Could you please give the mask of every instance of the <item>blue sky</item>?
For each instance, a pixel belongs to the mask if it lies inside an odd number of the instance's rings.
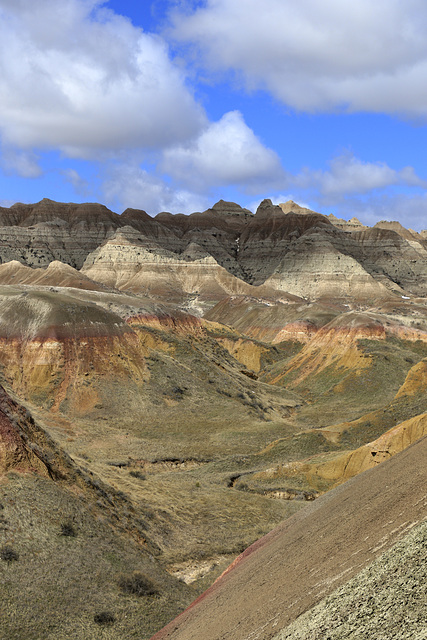
[[[315,210],[372,224],[381,219],[395,219],[416,230],[427,229],[427,6],[423,0],[310,0],[208,0],[196,2],[189,0],[36,0],[0,0],[0,205],[37,201],[44,197],[66,202],[100,201],[119,213],[129,206],[155,213],[164,210],[187,213],[206,209],[222,197],[253,209],[266,196],[277,202],[292,199]]]

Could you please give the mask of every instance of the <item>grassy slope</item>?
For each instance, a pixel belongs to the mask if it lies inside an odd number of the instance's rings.
[[[0,443],[3,453],[0,480],[0,588],[2,605],[0,609],[0,637],[5,640],[28,638],[99,638],[100,628],[95,619],[96,614],[107,612],[115,618],[113,638],[149,637],[159,624],[178,611],[193,598],[193,592],[169,575],[158,561],[159,549],[147,537],[147,520],[157,517],[147,507],[136,510],[127,496],[104,483],[91,472],[75,464],[18,403],[0,389]],[[124,594],[120,586],[121,576],[130,577],[137,570],[155,584],[156,596]],[[33,458],[24,454],[31,451],[40,463],[36,472]]]
[[[181,610],[193,597],[189,588],[170,577],[144,548],[112,526],[103,510],[89,505],[84,495],[77,495],[68,488],[49,479],[12,472],[0,481],[1,526],[0,547],[9,546],[19,555],[18,561],[0,561],[1,606],[0,611],[0,639],[5,640],[57,640],[71,637],[82,640],[102,637],[109,638],[148,638],[160,626]],[[153,580],[159,592],[156,596],[139,596],[122,593],[119,582],[122,575],[131,576],[134,571],[139,571]],[[110,612],[117,621],[104,633],[93,617],[102,612]],[[63,524],[72,526],[76,536],[62,536]]]

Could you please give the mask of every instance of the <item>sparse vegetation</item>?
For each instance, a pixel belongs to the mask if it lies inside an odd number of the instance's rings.
[[[19,558],[19,554],[11,547],[7,545],[3,546],[0,550],[0,559],[8,563],[10,563],[18,560]]]
[[[0,534],[13,545],[0,563],[5,575],[20,571],[20,579],[4,588],[9,598],[0,615],[0,630],[7,618],[21,620],[30,637],[38,637],[29,612],[42,606],[45,592],[59,613],[49,612],[60,637],[74,637],[72,626],[85,610],[87,627],[82,640],[98,638],[103,626],[126,624],[125,606],[137,608],[147,620],[145,630],[129,633],[127,637],[147,637],[200,593],[246,547],[317,496],[305,474],[294,471],[287,478],[287,464],[312,458],[326,459],[371,440],[401,420],[427,410],[427,396],[423,388],[408,397],[393,399],[410,368],[427,355],[427,342],[394,338],[354,340],[351,347],[358,357],[339,360],[320,341],[302,365],[307,343],[320,327],[347,310],[339,301],[275,304],[247,297],[242,307],[231,301],[219,321],[235,323],[236,329],[194,319],[198,331],[190,330],[169,302],[171,324],[165,324],[156,307],[136,293],[84,293],[85,304],[77,303],[80,293],[56,289],[35,296],[28,287],[30,298],[49,306],[52,325],[76,327],[76,312],[81,329],[102,320],[105,332],[100,343],[73,333],[61,358],[49,351],[48,364],[35,364],[23,347],[21,360],[4,345],[0,350],[0,370],[18,397],[21,393],[43,429],[25,441],[39,461],[48,464],[49,473],[63,446],[76,466],[65,472],[53,489],[33,490],[26,507],[18,491],[34,482],[32,466],[25,478],[18,468],[8,470],[8,491],[0,483]],[[186,591],[162,570],[164,565],[222,556],[223,568],[209,572]],[[272,339],[283,325],[302,316],[312,334],[304,334],[302,342],[291,340],[274,345],[260,341]],[[26,328],[28,324],[18,306],[6,324]],[[45,455],[49,447],[42,437],[48,431],[59,446]],[[86,509],[85,514],[69,506],[71,492]],[[6,629],[1,640],[23,640]],[[350,423],[341,431],[329,429],[341,421]],[[59,590],[63,591],[67,616],[63,615]],[[273,472],[282,465],[286,473],[282,479]],[[96,311],[107,306],[118,317]],[[52,498],[41,507],[43,490]],[[120,335],[107,334],[116,322]],[[33,600],[33,580],[41,601]],[[20,561],[9,570],[8,564],[19,558],[15,546],[20,552]],[[20,520],[13,499],[21,502]],[[5,497],[14,482],[15,495]],[[331,485],[315,484],[321,492]],[[21,590],[29,602],[20,603]],[[133,325],[132,314],[142,313]],[[103,543],[113,533],[115,542]],[[26,424],[18,422],[20,431],[25,432]],[[129,323],[122,327],[119,316]],[[152,598],[159,592],[166,598]]]
[[[102,626],[111,626],[116,622],[116,618],[114,614],[110,612],[106,611],[101,612],[94,615],[94,622],[99,625]]]
[[[66,522],[61,524],[61,535],[65,537],[76,537],[77,533],[75,528],[72,523],[68,522]]]
[[[125,593],[130,595],[134,595],[139,597],[156,595],[158,592],[158,587],[150,577],[140,572],[135,571],[130,576],[122,575],[120,578],[118,583],[121,590]]]
[[[146,475],[143,473],[137,470],[131,470],[129,473],[130,476],[137,479],[141,480],[145,480],[146,479]]]

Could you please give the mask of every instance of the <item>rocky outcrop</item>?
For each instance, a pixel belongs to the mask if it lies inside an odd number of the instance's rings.
[[[215,304],[219,300],[232,294],[261,295],[273,294],[273,290],[267,287],[255,288],[231,274],[197,243],[191,242],[182,253],[177,254],[150,243],[131,227],[124,227],[112,238],[88,256],[81,272],[93,280],[118,289],[140,293],[179,305],[199,315]]]
[[[213,257],[218,263],[232,274],[245,280],[247,279],[238,259],[241,234],[254,216],[250,211],[241,207],[237,204],[221,200],[211,208],[203,212],[197,212],[189,215],[162,213],[158,214],[155,219],[165,227],[173,231],[180,240],[182,249],[194,242]]]
[[[25,424],[29,422],[29,416],[23,409],[18,406],[6,392],[0,385],[0,476],[5,473],[13,469],[22,472],[35,472],[48,477],[48,469],[40,456],[37,456],[28,439],[28,435],[24,429]]]
[[[61,203],[46,199],[34,204],[15,204],[10,209],[0,208],[0,258],[2,263],[15,260],[32,267],[44,267],[56,259],[78,269],[82,266],[87,255],[99,246],[118,229],[131,223],[133,227],[155,241],[174,246],[172,234],[143,211],[128,209],[120,216],[102,205],[94,203],[81,204]]]
[[[286,214],[291,212],[301,214],[309,214],[316,213],[312,210],[299,205],[292,200],[289,200],[284,203],[279,203],[278,207],[279,206],[282,210]]]
[[[334,214],[329,214],[327,217],[330,222],[337,228],[347,232],[359,231],[368,228],[360,222],[355,216],[348,221],[341,218],[337,218]]]
[[[52,260],[58,260],[77,268],[81,267],[87,254],[98,246],[122,224],[120,217],[100,204],[86,204],[82,205],[58,203],[47,199],[33,205],[15,204],[10,209],[0,208],[0,257],[2,262],[17,260],[29,266],[47,266]]]
[[[239,239],[238,261],[247,277],[248,281],[256,285],[263,283],[275,272],[283,258],[301,236],[314,228],[326,228],[331,225],[324,216],[314,213],[301,214],[292,212],[285,214],[279,206],[272,205],[271,200],[264,200],[259,206],[256,213],[244,230]]]
[[[397,393],[396,398],[402,398],[408,396],[412,396],[420,394],[424,394],[427,390],[427,359],[424,359],[411,368],[407,375],[404,383]]]
[[[427,254],[423,243],[406,237],[392,228],[386,228],[379,225],[375,227],[351,234],[360,248],[358,256],[360,261],[371,274],[378,279],[381,276],[385,276],[391,283],[395,283],[401,289],[400,293],[408,292],[417,295],[427,295]]]
[[[312,231],[296,242],[294,247],[288,251],[275,270],[274,274],[267,279],[265,283],[274,288],[307,298],[310,300],[322,298],[350,298],[356,301],[360,301],[375,298],[389,298],[390,294],[387,288],[371,276],[356,259],[339,251],[319,232]]]
[[[358,474],[374,467],[402,451],[427,434],[427,413],[420,415],[400,423],[375,440],[353,451],[344,453],[323,464],[311,465],[304,465],[308,480],[311,486],[316,486],[320,479],[335,483],[341,483]]]
[[[398,223],[379,223],[372,229],[363,226],[355,217],[348,222],[316,213],[291,201],[275,206],[269,199],[261,202],[255,215],[235,203],[220,201],[208,210],[187,215],[163,212],[152,218],[144,210],[128,209],[120,216],[99,204],[64,204],[45,199],[33,205],[15,204],[10,209],[0,208],[0,259],[3,263],[15,260],[32,267],[46,267],[51,261],[60,261],[80,270],[85,261],[85,271],[91,265],[108,240],[117,246],[120,231],[130,244],[144,246],[145,251],[161,257],[156,267],[156,279],[164,269],[164,279],[171,279],[166,262],[176,270],[183,265],[183,258],[219,267],[247,285],[268,287],[311,299],[328,296],[354,298],[359,300],[390,295],[425,295],[427,291],[427,245],[423,235],[405,229]],[[128,259],[129,275],[117,278],[128,288],[142,285],[130,282],[136,274],[134,260]],[[238,288],[236,284],[223,288],[235,294]],[[167,293],[180,284],[175,282],[163,291]],[[115,281],[110,272],[109,283]]]

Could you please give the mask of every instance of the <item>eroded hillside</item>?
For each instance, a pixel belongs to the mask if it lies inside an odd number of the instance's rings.
[[[4,391],[5,413],[27,416],[18,431],[7,422],[0,439],[1,487],[8,502],[17,506],[13,527],[2,528],[1,543],[17,550],[21,562],[0,562],[6,576],[13,572],[23,595],[18,614],[26,619],[34,588],[25,579],[28,563],[46,557],[36,543],[39,535],[56,559],[65,541],[57,534],[62,512],[83,531],[74,541],[82,564],[73,567],[72,581],[91,594],[83,622],[76,623],[84,598],[71,593],[69,626],[59,619],[59,604],[51,592],[61,565],[55,560],[49,580],[40,579],[40,592],[52,601],[52,629],[89,639],[101,627],[93,618],[103,606],[113,617],[107,637],[149,637],[213,582],[240,553],[289,517],[301,518],[326,500],[326,492],[393,457],[426,434],[427,302],[427,259],[425,237],[395,224],[382,223],[371,229],[311,212],[291,202],[277,207],[264,200],[255,215],[233,203],[220,202],[207,211],[186,216],[163,213],[151,219],[144,211],[128,210],[120,216],[99,205],[64,205],[45,200],[35,205],[17,205],[0,211],[0,363],[2,384],[27,410],[20,409]],[[87,579],[89,564],[81,558],[90,552],[91,539],[108,538],[117,567],[135,565],[141,573],[150,567],[159,592],[121,600],[114,571],[97,553],[99,599]],[[31,638],[31,622],[17,626],[14,605],[19,591],[7,581],[6,638]],[[20,500],[32,503],[35,492],[40,492],[36,537],[27,534],[32,516]],[[35,600],[35,621],[42,615],[42,600]],[[136,546],[123,551],[126,539]],[[55,517],[46,516],[51,504]]]

